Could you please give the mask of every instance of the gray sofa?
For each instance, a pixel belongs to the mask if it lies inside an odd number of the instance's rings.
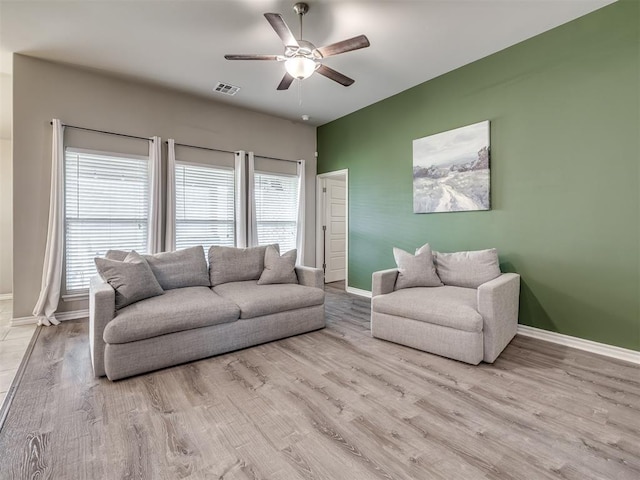
[[[188,286],[172,288],[181,283],[166,279],[188,275],[192,268],[181,268],[172,257],[168,262],[162,259],[174,253],[157,256],[144,256],[165,288],[163,292],[117,309],[116,289],[100,275],[92,278],[90,288],[90,351],[95,375],[115,380],[319,329],[325,327],[323,270],[307,267],[295,267],[295,283],[259,284],[264,265],[265,246],[248,249],[228,249],[213,246],[214,254],[210,251],[209,280],[190,281]],[[162,277],[162,269],[170,274]],[[154,262],[161,267],[154,268]],[[122,254],[117,252],[112,257]]]
[[[461,252],[466,254],[473,253],[495,256],[494,264],[487,270],[486,265],[463,279],[459,271],[448,269],[450,258],[445,260],[443,256],[457,254],[434,254],[439,277],[434,277],[439,285],[397,288],[401,268],[397,268],[374,272],[372,276],[372,294],[371,327],[372,336],[449,358],[476,365],[482,361],[492,364],[516,334],[518,319],[520,276],[513,273],[501,273],[497,264],[497,252],[488,250],[481,252]],[[465,268],[462,262],[455,268]]]

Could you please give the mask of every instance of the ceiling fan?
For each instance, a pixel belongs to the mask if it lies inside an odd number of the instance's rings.
[[[321,63],[321,59],[370,46],[369,41],[365,35],[361,35],[322,47],[317,48],[310,42],[302,39],[302,17],[310,10],[307,3],[296,3],[293,8],[300,20],[300,36],[297,40],[279,13],[265,13],[264,15],[272,27],[283,42],[285,47],[283,55],[241,54],[228,54],[224,56],[228,60],[268,60],[284,62],[286,72],[277,89],[286,91],[295,79],[303,80],[316,72],[344,86],[349,86],[354,83],[354,80]]]

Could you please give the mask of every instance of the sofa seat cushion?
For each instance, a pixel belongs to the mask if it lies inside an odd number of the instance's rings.
[[[240,307],[240,318],[245,319],[307,307],[322,305],[324,301],[324,293],[322,289],[295,284],[278,284],[258,285],[256,281],[244,281],[227,283],[213,287],[214,292],[226,299],[231,300]]]
[[[117,316],[106,325],[103,337],[105,342],[111,344],[127,343],[171,333],[208,326],[232,322],[239,318],[239,309],[236,304],[219,296],[206,287],[185,287],[166,291],[163,295],[140,301],[118,311]]]
[[[469,288],[446,286],[440,287],[421,287],[398,290],[388,294],[376,296],[372,299],[372,307],[373,311],[443,326],[465,331],[480,332],[483,328],[483,319],[477,310],[477,290]]]

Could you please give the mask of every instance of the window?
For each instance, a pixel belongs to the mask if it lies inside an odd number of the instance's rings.
[[[283,253],[296,247],[298,208],[298,177],[293,175],[271,174],[256,172],[254,176],[255,182],[255,201],[257,232],[259,245],[278,243]]]
[[[147,249],[149,202],[149,163],[147,157],[140,157],[67,149],[65,153],[65,284],[67,293],[79,293],[89,288],[89,278],[95,274],[94,257],[104,255],[108,249],[136,250],[140,253],[146,253]]]
[[[234,191],[234,170],[230,169],[200,165],[177,163],[175,170],[175,189],[176,203],[175,226],[176,248],[181,249],[202,244],[206,253],[211,245],[235,246]]]

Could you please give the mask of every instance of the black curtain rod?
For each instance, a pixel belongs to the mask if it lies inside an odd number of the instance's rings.
[[[191,145],[187,144],[175,143],[175,146],[178,146],[192,148],[210,151],[215,151],[225,153],[236,153],[233,151],[231,151],[213,148]],[[168,144],[168,141],[165,141],[165,144]]]
[[[214,151],[226,153],[236,153],[233,151],[231,151],[213,148],[190,145],[187,144],[175,143],[175,146],[187,147],[211,151]],[[257,155],[261,158],[283,161],[295,162],[297,163],[300,161],[294,160],[283,159],[279,158]],[[168,145],[168,140],[164,142]]]
[[[149,141],[151,137],[143,137],[125,134],[119,133],[100,130],[83,127],[75,126],[74,125],[62,124],[63,127],[71,128],[76,129],[98,133],[111,135],[124,137],[129,138],[142,140]],[[54,122],[50,122],[51,126]]]
[[[261,158],[262,158],[280,161],[284,161],[291,162],[300,163],[300,161],[298,160],[280,159],[282,158],[271,157],[259,155],[254,155]]]
[[[81,130],[104,134],[112,135],[141,140],[149,141],[151,137],[143,137],[119,133],[76,126],[66,124],[62,124],[63,127],[71,128]],[[174,144],[177,146],[200,149],[204,150],[221,152],[224,153],[236,153],[233,151],[231,151],[213,148],[190,145],[186,144],[176,143]],[[286,161],[300,163],[298,160],[293,160],[257,155],[261,158],[276,160],[281,161]],[[52,120],[49,125],[53,125]],[[166,140],[164,144],[169,144]]]

